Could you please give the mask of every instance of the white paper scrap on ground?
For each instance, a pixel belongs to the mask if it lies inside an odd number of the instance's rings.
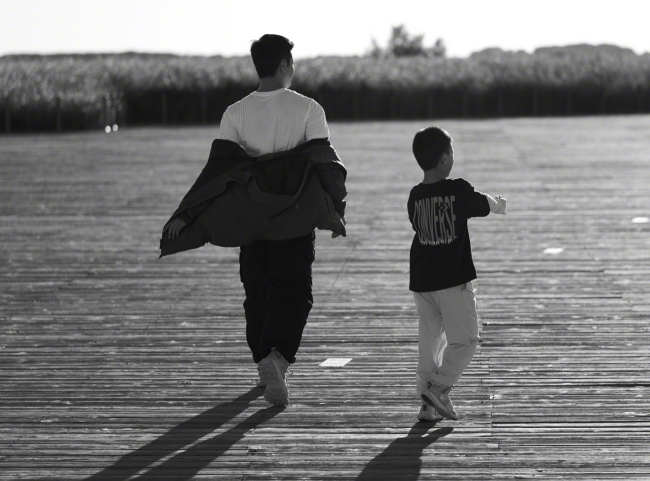
[[[564,251],[564,248],[558,247],[550,247],[543,250],[544,254],[553,254],[555,255],[560,253]]]
[[[340,367],[344,366],[352,360],[352,358],[328,358],[328,359],[321,363],[320,366],[323,367]]]
[[[650,218],[648,217],[636,217],[632,219],[632,223],[646,223],[650,222]]]

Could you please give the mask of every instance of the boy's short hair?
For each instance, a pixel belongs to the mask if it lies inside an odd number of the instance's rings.
[[[449,151],[452,139],[448,132],[440,128],[432,126],[422,129],[415,134],[412,147],[413,153],[420,167],[426,171],[433,169],[438,165],[439,161],[443,154]]]
[[[291,51],[294,45],[290,40],[280,35],[269,34],[265,34],[257,40],[253,41],[250,51],[257,72],[260,79],[274,76],[280,63],[283,59],[290,62],[292,58]]]

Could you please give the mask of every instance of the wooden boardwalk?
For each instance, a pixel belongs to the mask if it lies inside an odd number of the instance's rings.
[[[207,248],[158,261],[159,230],[203,165],[217,128],[124,130],[116,134],[0,136],[0,480],[217,480],[319,479],[338,480],[496,479],[650,479],[650,224],[642,221],[650,215],[650,116],[438,122],[454,136],[457,161],[452,176],[468,178],[480,190],[509,198],[508,215],[471,220],[470,229],[476,266],[482,341],[472,364],[453,392],[461,421],[417,424],[418,405],[414,384],[417,349],[417,319],[408,284],[408,253],[412,237],[405,206],[410,187],[421,179],[409,150],[413,133],[428,122],[332,124],[332,141],[349,169],[348,238],[334,240],[319,232],[314,273],[315,302],[290,382],[293,404],[287,409],[269,408],[251,382],[257,374],[246,345],[236,249]],[[319,367],[326,358],[353,358],[344,368]]]

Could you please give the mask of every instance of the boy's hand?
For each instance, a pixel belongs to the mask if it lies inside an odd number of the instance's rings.
[[[171,221],[163,228],[163,233],[168,230],[168,238],[171,239],[177,238],[181,231],[187,224],[181,219],[177,217]]]
[[[336,224],[335,228],[333,229],[332,238],[336,238],[342,235],[342,236],[346,237],[346,233],[345,226],[347,223],[345,216],[341,217],[340,222]]]
[[[501,214],[506,214],[507,212],[507,199],[502,197],[503,196],[498,195],[495,199],[498,203],[499,205],[499,209],[498,213]]]
[[[497,214],[506,214],[507,210],[507,199],[500,196],[493,197],[488,194],[483,194],[487,199],[488,203],[490,207],[490,212]]]

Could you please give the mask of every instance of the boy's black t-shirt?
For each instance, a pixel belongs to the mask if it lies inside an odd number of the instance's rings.
[[[432,184],[418,184],[411,190],[408,202],[408,215],[415,233],[410,252],[410,290],[416,292],[426,292],[449,288],[468,282],[477,278],[472,258],[467,220],[472,217],[486,217],[490,212],[490,207],[486,197],[465,180],[460,178],[442,180]]]

